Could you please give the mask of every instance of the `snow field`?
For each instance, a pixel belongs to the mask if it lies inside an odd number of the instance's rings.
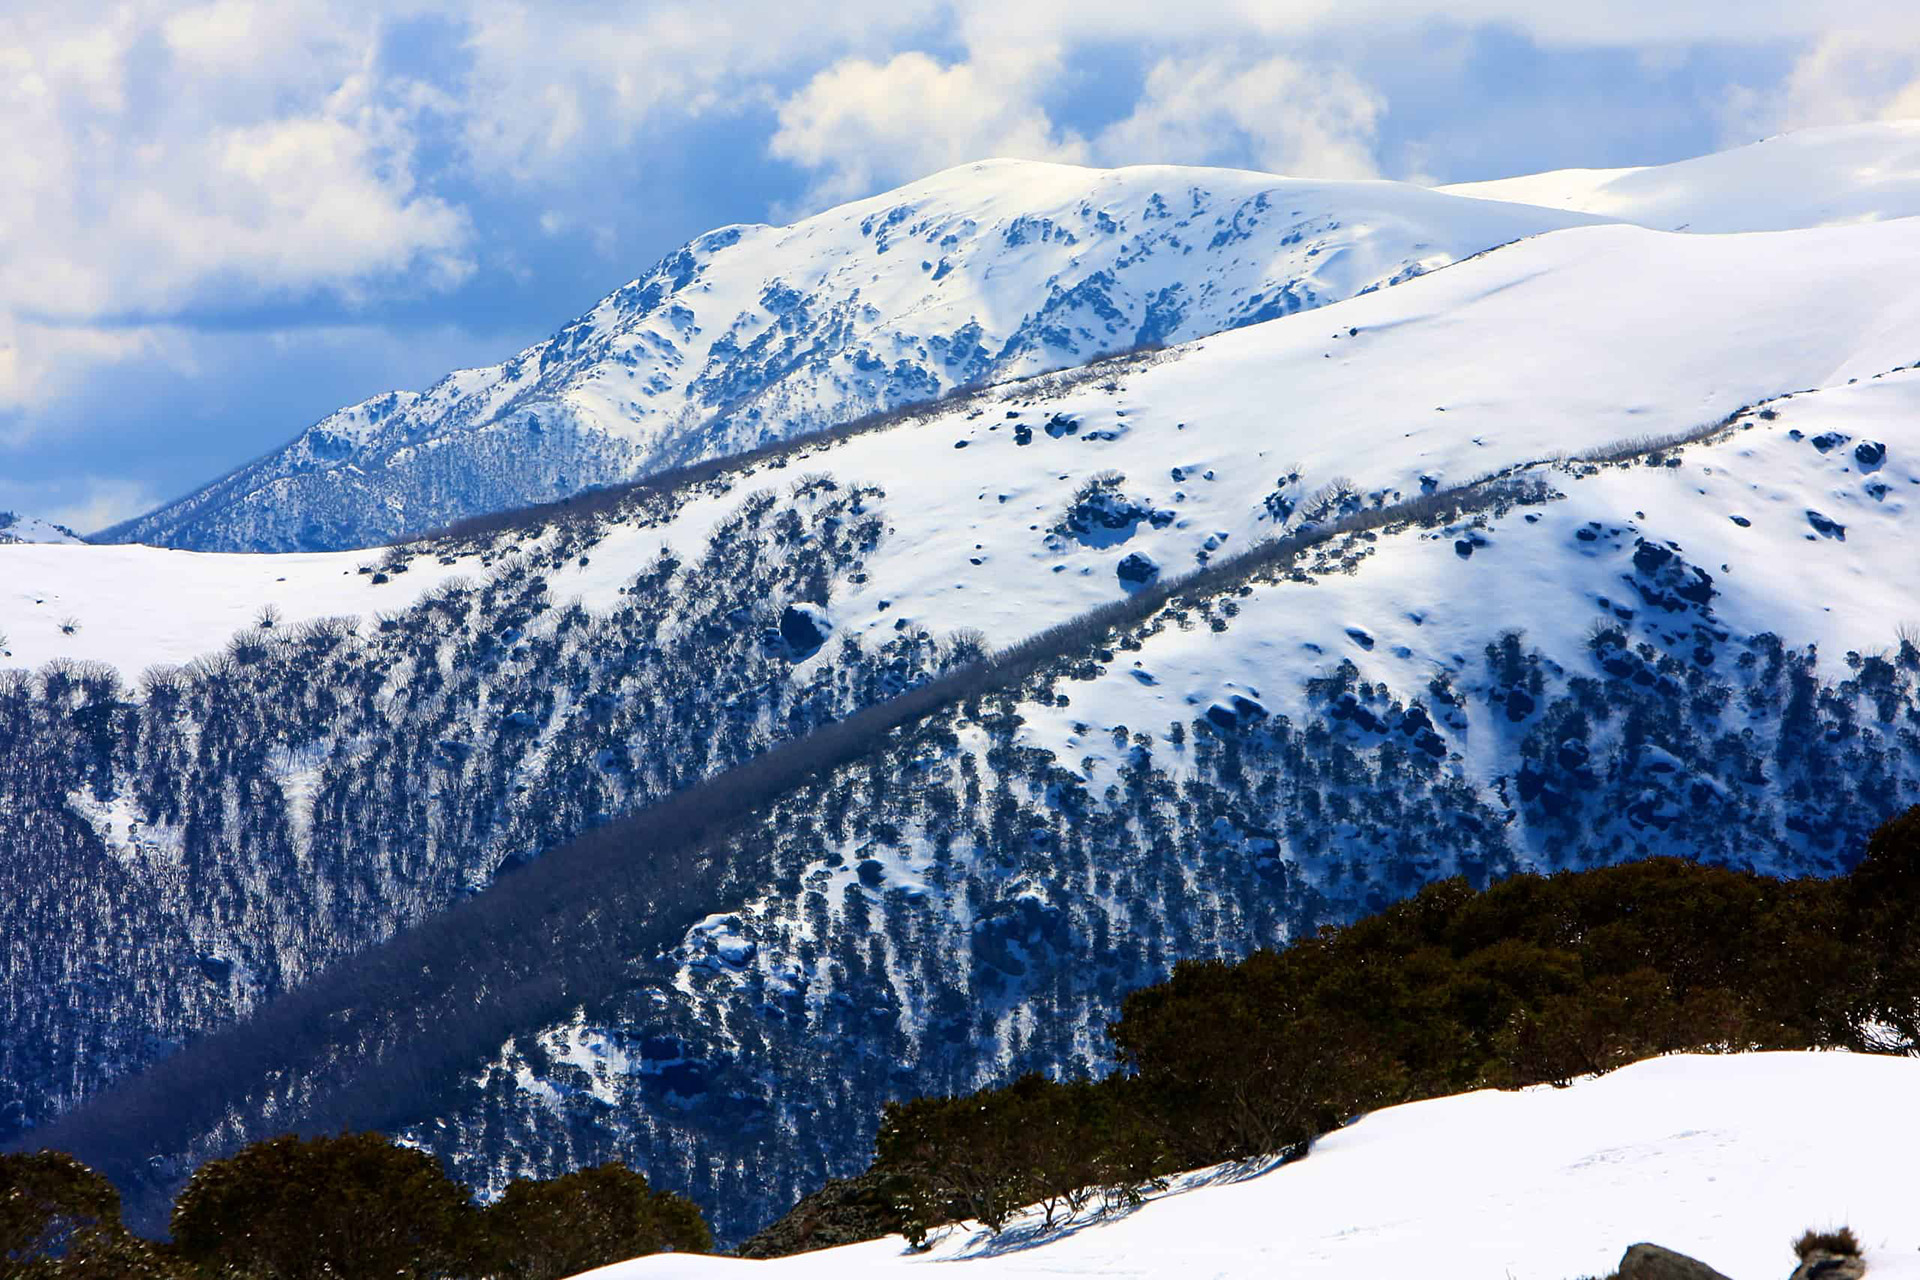
[[[1698,1257],[1736,1280],[1773,1280],[1793,1270],[1790,1242],[1804,1229],[1851,1226],[1863,1241],[1869,1276],[1882,1280],[1920,1278],[1920,1228],[1912,1154],[1920,1145],[1920,1061],[1832,1053],[1765,1053],[1657,1058],[1562,1090],[1484,1091],[1383,1109],[1323,1138],[1305,1160],[1248,1177],[1226,1168],[1191,1173],[1135,1211],[1043,1231],[1031,1213],[997,1237],[965,1226],[951,1230],[924,1254],[915,1254],[897,1237],[766,1262],[660,1255],[586,1273],[595,1280],[727,1280],[764,1274],[781,1280],[844,1279],[942,1273],[978,1280],[1000,1277],[1127,1277],[1136,1280],[1411,1277],[1427,1280],[1562,1280],[1609,1273],[1632,1242],[1649,1241]]]

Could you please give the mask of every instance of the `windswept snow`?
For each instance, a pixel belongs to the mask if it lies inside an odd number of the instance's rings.
[[[1796,1265],[1789,1244],[1803,1229],[1851,1226],[1863,1241],[1869,1276],[1882,1280],[1920,1278],[1920,1216],[1914,1212],[1912,1154],[1920,1145],[1920,1061],[1830,1053],[1768,1053],[1655,1059],[1562,1090],[1486,1091],[1384,1109],[1322,1139],[1305,1160],[1251,1176],[1228,1167],[1193,1173],[1139,1209],[1044,1230],[1031,1215],[998,1237],[964,1227],[952,1229],[924,1254],[911,1253],[898,1237],[767,1262],[660,1255],[586,1273],[595,1280],[730,1280],[764,1275],[794,1280],[945,1274],[967,1280],[1001,1277],[1131,1277],[1140,1280],[1420,1277],[1424,1280],[1558,1280],[1610,1273],[1629,1244],[1648,1240],[1699,1258],[1736,1280],[1779,1280]]]
[[[1447,193],[1564,209],[1665,230],[1711,233],[1792,229],[1920,215],[1920,119],[1807,129],[1780,135],[1743,147],[1662,166],[1615,169],[1574,169],[1437,188]]]

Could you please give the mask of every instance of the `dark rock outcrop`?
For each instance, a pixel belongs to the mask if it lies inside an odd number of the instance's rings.
[[[1861,1280],[1867,1270],[1864,1260],[1857,1255],[1818,1249],[1807,1252],[1789,1280]]]
[[[1120,561],[1116,569],[1117,576],[1122,583],[1137,586],[1143,586],[1154,581],[1159,576],[1160,568],[1156,562],[1141,553],[1131,553]]]
[[[790,603],[783,611],[779,623],[780,638],[796,658],[805,658],[818,651],[824,644],[832,628],[824,612],[816,606]]]
[[[1615,1280],[1729,1280],[1724,1275],[1708,1265],[1686,1255],[1649,1243],[1637,1243],[1627,1249],[1618,1268]]]

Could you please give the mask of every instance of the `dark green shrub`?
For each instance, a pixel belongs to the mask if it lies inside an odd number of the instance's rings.
[[[1477,892],[1463,878],[1439,882],[1374,916],[1241,961],[1183,961],[1167,981],[1132,993],[1109,1033],[1123,1072],[1099,1083],[1058,1084],[1033,1075],[965,1098],[924,1099],[888,1108],[871,1177],[894,1189],[895,1214],[885,1225],[920,1241],[936,1223],[974,1217],[996,1231],[1025,1205],[1040,1205],[1045,1223],[1086,1205],[1099,1187],[1124,1197],[1171,1171],[1232,1159],[1304,1153],[1312,1139],[1368,1108],[1484,1087],[1561,1083],[1662,1053],[1827,1047],[1920,1053],[1920,808],[1882,826],[1855,871],[1836,880],[1785,880],[1670,858],[1549,876],[1519,876]]]
[[[226,1159],[209,1162],[196,1171],[176,1201],[172,1216],[174,1246],[180,1256],[207,1274],[261,1280],[336,1280],[340,1277],[440,1278],[466,1275],[476,1242],[477,1213],[464,1187],[450,1179],[432,1155],[394,1145],[378,1134],[364,1133],[303,1140],[292,1135],[255,1144]]]
[[[185,1269],[155,1246],[128,1233],[120,1222],[120,1195],[104,1177],[65,1154],[45,1151],[31,1154],[0,1154],[0,1275],[21,1280],[170,1280],[185,1276]]]
[[[554,1280],[634,1257],[666,1251],[703,1252],[712,1250],[712,1237],[698,1208],[682,1197],[650,1188],[646,1178],[616,1161],[544,1181],[515,1180],[482,1217],[491,1269],[505,1280]]]

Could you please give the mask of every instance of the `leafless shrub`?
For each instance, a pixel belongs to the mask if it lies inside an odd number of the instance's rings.
[[[1816,1253],[1824,1253],[1853,1258],[1861,1257],[1863,1251],[1859,1240],[1850,1227],[1844,1226],[1818,1232],[1810,1228],[1794,1241],[1793,1248],[1795,1254],[1803,1263]]]

